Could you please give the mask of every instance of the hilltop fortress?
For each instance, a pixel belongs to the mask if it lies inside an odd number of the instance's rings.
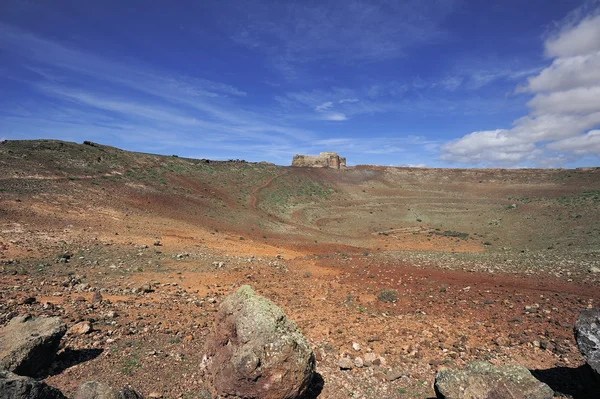
[[[301,155],[294,155],[292,162],[292,166],[301,167],[306,167],[329,168],[338,169],[346,167],[346,158],[339,157],[337,153],[333,152],[321,152],[319,156]]]

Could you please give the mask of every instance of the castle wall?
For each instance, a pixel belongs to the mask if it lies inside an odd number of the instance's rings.
[[[319,156],[301,155],[294,155],[292,162],[292,166],[301,167],[314,167],[321,168],[326,167],[328,168],[339,169],[342,167],[346,167],[346,158],[340,158],[337,153],[333,152],[322,152]]]

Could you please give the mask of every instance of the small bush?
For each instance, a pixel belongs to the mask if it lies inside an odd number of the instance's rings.
[[[393,289],[384,289],[379,293],[378,298],[380,301],[385,302],[395,302],[398,298],[398,294],[397,290]]]

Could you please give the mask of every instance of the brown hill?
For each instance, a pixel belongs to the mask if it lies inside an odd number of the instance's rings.
[[[197,367],[201,359],[199,351],[220,297],[245,282],[280,305],[299,325],[319,353],[318,370],[326,380],[319,397],[406,397],[432,395],[432,376],[439,365],[459,365],[474,359],[516,361],[549,376],[560,366],[572,385],[555,388],[566,394],[586,395],[587,384],[577,388],[581,358],[572,344],[571,327],[578,311],[598,301],[600,230],[600,169],[562,170],[423,169],[364,166],[342,169],[305,169],[239,161],[219,162],[129,152],[93,143],[80,144],[43,140],[35,141],[8,141],[0,144],[0,323],[4,324],[13,313],[55,314],[72,324],[83,319],[94,321],[94,333],[70,337],[49,381],[71,393],[81,379],[96,377],[118,386],[124,379],[146,394],[158,390],[167,397],[201,393],[202,379]],[[384,364],[342,372],[337,366],[338,356],[365,356],[368,351],[384,358]],[[102,355],[73,367],[73,351],[103,349]],[[407,378],[381,382],[390,369],[401,370]],[[92,306],[91,293],[98,292],[111,301]],[[140,293],[139,286],[150,282],[153,292]],[[35,304],[23,299],[36,296]]]

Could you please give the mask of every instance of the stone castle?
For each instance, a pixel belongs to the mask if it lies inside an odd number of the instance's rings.
[[[346,158],[339,157],[337,153],[333,152],[321,152],[319,156],[301,155],[294,155],[292,162],[292,166],[301,167],[308,167],[327,168],[338,169],[346,167]]]

